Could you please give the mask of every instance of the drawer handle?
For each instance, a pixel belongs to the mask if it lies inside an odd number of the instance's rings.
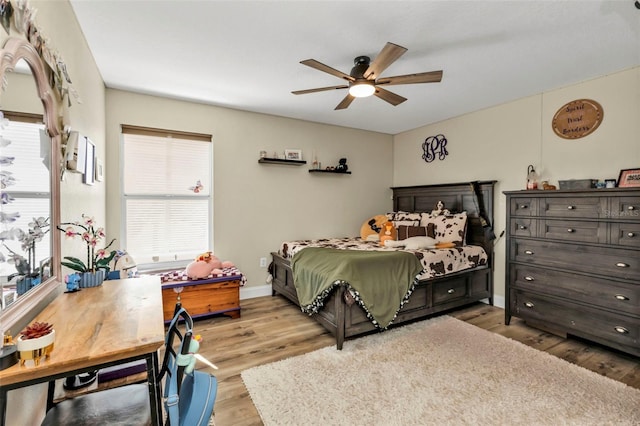
[[[615,326],[614,329],[617,332],[621,334],[627,334],[629,333],[628,329],[622,326]]]
[[[567,231],[568,233],[572,233],[576,231],[572,228],[568,228]]]
[[[631,205],[626,209],[631,210],[635,210],[635,207],[632,205]]]
[[[629,265],[625,263],[621,262],[620,262],[616,263],[617,268],[618,267],[625,268],[629,267]]]
[[[629,298],[621,294],[616,294],[614,297],[618,300],[629,300]]]
[[[635,233],[631,232],[630,232],[626,235],[630,238],[633,238],[635,235]]]
[[[575,209],[575,206],[570,205],[568,206],[567,207],[568,210],[572,210]]]
[[[533,255],[534,253],[534,252],[530,250],[526,250],[523,252],[527,255]]]
[[[529,308],[533,308],[535,305],[531,302],[525,302],[524,305]]]
[[[526,276],[523,278],[527,281],[534,281],[534,278],[531,276]]]
[[[524,209],[528,208],[528,205],[520,205],[521,210],[522,209]]]
[[[450,289],[446,292],[449,294],[451,294],[455,293],[455,290],[454,289]]]
[[[522,230],[528,229],[527,228],[527,227],[523,225],[519,225],[519,229]]]

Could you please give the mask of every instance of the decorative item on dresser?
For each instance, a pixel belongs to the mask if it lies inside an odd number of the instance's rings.
[[[640,187],[640,167],[635,169],[624,169],[620,171],[619,177],[617,183],[617,187]]]
[[[522,191],[505,192],[507,204],[506,302],[505,322],[508,326],[512,316],[520,317],[530,324],[564,336],[568,334],[584,338],[639,356],[640,350],[640,189],[614,189],[542,192]]]

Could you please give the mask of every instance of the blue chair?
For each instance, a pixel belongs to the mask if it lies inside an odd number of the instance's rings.
[[[167,417],[164,424],[191,426],[204,426],[208,424],[212,414],[217,392],[217,382],[216,377],[208,373],[193,370],[194,363],[193,356],[195,342],[192,338],[193,319],[179,304],[166,336],[162,366],[158,374],[159,383],[164,377],[165,406]],[[151,425],[148,384],[128,385],[87,394],[60,402],[48,411],[42,423],[43,426],[64,425]]]

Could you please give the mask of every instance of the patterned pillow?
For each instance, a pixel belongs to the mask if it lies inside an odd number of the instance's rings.
[[[403,220],[399,221],[392,221],[393,225],[397,229],[401,226],[405,226],[412,227],[419,226],[420,222],[419,220]]]
[[[418,236],[427,236],[434,237],[434,228],[435,227],[431,226],[431,234],[429,234],[428,227],[420,226],[411,226],[401,225],[397,227],[398,235],[397,240],[402,240],[413,237]]]
[[[426,227],[432,226],[434,230],[434,234],[433,237],[439,242],[448,242],[455,243],[457,247],[464,245],[465,239],[467,219],[467,212],[463,212],[447,216],[443,215],[437,215],[423,214],[420,225]]]
[[[387,213],[387,218],[391,221],[395,222],[402,221],[420,221],[423,213],[414,213],[402,211],[395,212]]]
[[[387,213],[386,215],[389,221],[391,221],[394,225],[394,227],[398,228],[401,226],[419,226],[421,218],[421,213],[413,213],[402,211],[395,212]]]

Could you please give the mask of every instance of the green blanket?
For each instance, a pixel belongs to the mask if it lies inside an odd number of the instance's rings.
[[[294,255],[291,262],[294,282],[301,307],[305,312],[315,312],[321,306],[333,287],[343,280],[356,292],[356,298],[365,309],[375,324],[382,328],[388,327],[401,307],[405,299],[412,291],[416,277],[424,269],[415,254],[399,251],[365,251],[307,247]]]

